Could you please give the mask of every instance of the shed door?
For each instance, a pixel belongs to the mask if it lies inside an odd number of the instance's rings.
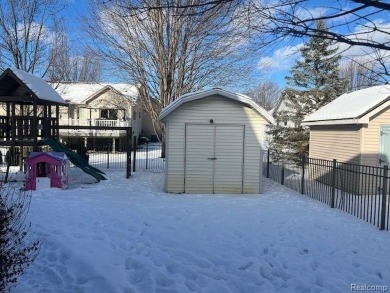
[[[390,126],[382,126],[381,129],[380,149],[380,153],[379,162],[380,166],[389,165],[390,163]]]
[[[244,126],[240,125],[217,125],[213,124],[207,125],[192,125],[188,124],[186,127],[186,150],[185,173],[185,193],[242,193],[243,171],[243,148]]]
[[[186,149],[185,172],[185,193],[213,193],[213,170],[214,166],[212,158],[214,157],[214,144],[213,140],[214,134],[214,127],[211,125],[186,125]]]
[[[244,132],[244,126],[241,125],[235,126],[228,125],[228,126],[217,125],[215,135],[215,158],[216,156],[214,175],[214,193],[243,193],[243,154]]]

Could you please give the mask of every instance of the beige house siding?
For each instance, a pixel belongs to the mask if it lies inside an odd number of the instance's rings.
[[[361,125],[331,125],[323,126],[311,126],[310,133],[310,141],[309,156],[312,158],[330,160],[336,159],[336,161],[360,164],[361,136]]]
[[[260,158],[261,148],[264,141],[264,125],[267,124],[266,120],[253,110],[238,102],[216,96],[212,96],[183,104],[166,118],[167,132],[167,158],[166,191],[179,193],[184,192],[185,146],[185,123],[200,124],[209,124],[212,118],[215,124],[226,124],[245,125],[244,164],[244,168],[243,193],[259,193],[261,173],[260,168],[261,156]]]
[[[390,126],[390,107],[386,108],[371,118],[369,123],[363,127],[363,137],[364,143],[362,146],[362,164],[372,166],[379,166],[380,141],[381,137],[380,136],[381,126]]]
[[[61,116],[62,124],[67,123],[67,118],[86,121],[91,118],[93,120],[101,118],[101,113],[102,109],[124,109],[125,112],[121,111],[117,113],[120,120],[124,118],[128,121],[131,121],[133,135],[139,136],[142,133],[143,127],[142,121],[148,119],[144,115],[140,107],[126,97],[110,89],[98,93],[86,101],[82,104],[69,103],[69,107],[61,107]]]
[[[361,158],[360,154],[361,148],[362,135],[361,125],[330,125],[326,126],[311,126],[310,135],[310,148],[309,150],[310,158],[317,159],[321,159],[331,161],[335,159],[339,162],[353,164],[360,164]],[[356,193],[362,180],[350,171],[355,170],[351,165],[337,165],[343,170],[336,173],[336,186],[348,192],[352,192]],[[333,174],[331,170],[332,163],[313,162],[309,167],[308,176],[312,179],[319,181],[328,185],[332,184],[332,180]]]

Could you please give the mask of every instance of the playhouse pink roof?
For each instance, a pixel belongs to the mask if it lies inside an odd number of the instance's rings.
[[[68,160],[68,158],[65,153],[61,152],[31,152],[26,161],[28,161],[39,156],[46,156],[54,159],[58,161],[64,161]]]

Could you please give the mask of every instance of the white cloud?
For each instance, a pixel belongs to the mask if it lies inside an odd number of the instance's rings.
[[[29,37],[27,41],[34,42],[39,38],[40,40],[46,44],[48,44],[52,43],[54,36],[54,35],[46,25],[34,22],[30,23],[18,23],[17,25],[17,29],[19,36],[23,36],[27,35],[27,31],[29,33]]]
[[[379,19],[372,22],[362,25],[357,26],[353,33],[349,35],[349,39],[356,41],[361,41],[365,42],[369,41],[373,43],[379,43],[384,44],[390,42],[390,23]],[[379,50],[365,46],[350,46],[344,43],[338,43],[339,51],[344,58],[359,60],[361,62],[365,62],[378,63],[379,57],[388,66],[390,66],[390,52],[387,50]],[[373,26],[377,26],[377,29],[373,30]]]
[[[296,12],[296,16],[301,19],[308,19],[320,17],[324,15],[325,15],[328,10],[327,8],[323,7],[316,7],[314,8],[308,9],[304,9],[302,8],[298,11]]]
[[[299,56],[299,50],[303,44],[301,43],[294,46],[286,46],[278,49],[273,52],[272,56],[262,57],[259,61],[257,66],[261,69],[265,69],[273,71],[283,71],[292,67],[296,60]]]

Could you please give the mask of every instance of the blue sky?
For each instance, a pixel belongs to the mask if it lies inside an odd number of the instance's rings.
[[[261,55],[256,55],[253,57],[252,64],[257,64],[258,70],[251,75],[257,80],[271,80],[277,82],[280,86],[285,86],[285,77],[289,75],[289,71],[299,56],[299,47],[308,39],[295,39],[294,41],[288,40],[284,43],[280,44],[271,51]],[[65,12],[66,20],[71,40],[77,43],[87,41],[81,32],[82,26],[80,23],[80,17],[88,13],[89,0],[68,0],[68,6]],[[335,1],[323,1],[318,0],[310,2],[313,7],[307,7],[307,11],[315,15],[320,15],[329,10],[326,6],[331,6],[339,2]],[[390,32],[390,17],[388,14],[374,15],[371,20],[381,24],[384,29]],[[368,56],[370,52],[361,48],[354,48],[342,53],[347,57],[362,55]],[[346,31],[344,27],[338,25],[337,30],[340,32]],[[369,36],[378,39],[384,38],[379,34]],[[345,45],[340,44],[341,49],[345,49]],[[345,19],[339,20],[337,24],[342,23]],[[351,30],[358,30],[356,27]]]
[[[291,68],[299,56],[299,48],[307,39],[286,40],[284,44],[282,43],[271,52],[260,57],[258,63],[259,67],[268,72],[270,79],[275,81],[282,85],[286,84],[285,83],[284,77],[288,75]],[[390,16],[388,12],[386,13],[380,13],[370,16],[369,20],[388,33],[387,35],[378,32],[364,36],[382,42],[389,41],[390,29]],[[368,48],[360,47],[353,47],[347,50],[348,46],[341,43],[337,45],[342,53],[343,60],[348,60],[351,58],[356,58],[363,59],[367,62],[375,62],[372,56],[373,50]],[[342,24],[353,19],[351,15],[346,17],[337,19],[327,23],[328,26],[334,26],[333,31],[344,34],[349,32],[352,33],[361,32],[364,28],[354,21],[348,28]],[[338,1],[312,1],[313,6],[308,8],[307,12],[309,12],[313,15],[322,15],[327,12],[331,11],[328,7],[337,5]],[[379,53],[386,58],[390,58],[390,53],[383,51]],[[370,25],[368,21],[360,24],[366,25]],[[347,5],[351,5],[351,1],[345,1]]]

